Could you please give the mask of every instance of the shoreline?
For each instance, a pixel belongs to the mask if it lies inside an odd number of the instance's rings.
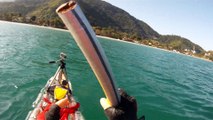
[[[97,35],[97,37],[103,38],[116,41],[123,42],[136,45],[140,46],[147,47],[159,50],[163,51],[177,54],[182,55],[189,57],[191,57],[197,59],[203,60],[206,61],[211,62],[213,61],[204,58],[200,58],[200,57],[188,55],[181,53],[179,53],[168,50],[155,47],[142,44],[134,43],[135,42],[130,42],[118,39],[105,36],[103,36]]]
[[[105,36],[97,35],[96,35],[97,37],[111,40],[122,42],[136,45],[140,46],[147,47],[160,50],[167,52],[178,54],[190,57],[197,59],[204,60],[204,61],[213,62],[213,61],[203,58],[195,56],[188,55],[181,53],[174,52],[169,50],[164,49],[155,47],[142,44],[131,42],[118,39]],[[19,25],[28,26],[34,27],[47,29],[60,31],[65,32],[69,32],[69,30],[58,28],[51,27],[47,26],[34,25],[34,24],[21,23],[8,21],[0,20],[0,22],[8,23],[13,24]]]
[[[43,26],[32,24],[24,23],[20,23],[16,22],[6,21],[0,20],[0,22],[14,24],[18,25],[27,26],[34,27],[47,29],[61,31],[66,32],[70,32],[68,30],[59,28],[56,28],[48,26]]]

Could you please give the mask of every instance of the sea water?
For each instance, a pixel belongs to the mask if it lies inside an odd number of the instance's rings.
[[[59,59],[59,53],[63,52],[67,54],[67,66],[68,76],[72,83],[73,88],[73,92],[76,98],[81,104],[80,110],[87,120],[106,120],[104,112],[99,103],[100,98],[105,96],[95,76],[83,55],[71,36],[68,32],[41,28],[4,22],[0,22],[0,120],[23,120],[32,108],[32,103],[36,98],[40,90],[45,84],[48,79],[53,75],[57,68],[57,65],[51,65],[47,62]],[[111,65],[116,81],[117,86],[125,89],[128,93],[136,98],[138,103],[138,117],[144,114],[147,120],[213,120],[213,63],[183,55],[143,46],[101,38],[98,38],[103,47]]]

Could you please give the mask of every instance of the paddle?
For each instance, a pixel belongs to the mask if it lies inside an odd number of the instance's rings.
[[[62,20],[70,32],[87,60],[95,74],[105,94],[111,105],[112,106],[117,106],[120,101],[120,96],[117,91],[117,88],[115,84],[115,79],[108,61],[103,49],[96,36],[92,28],[87,19],[83,13],[81,9],[77,4],[76,2],[72,1],[70,1],[60,6],[56,11],[59,16]]]

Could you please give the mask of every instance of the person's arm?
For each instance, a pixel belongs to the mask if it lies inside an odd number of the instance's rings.
[[[131,96],[130,96],[123,90],[122,89],[118,89],[118,91],[121,97],[121,100],[118,106],[114,107],[111,107],[108,100],[105,98],[101,98],[100,102],[101,104],[101,105],[105,111],[105,113],[109,120],[137,120],[137,103],[135,98]]]
[[[50,107],[49,111],[46,112],[45,116],[46,120],[59,120],[60,118],[60,109],[63,108],[69,104],[69,102],[68,97],[65,97],[65,98],[58,101]]]

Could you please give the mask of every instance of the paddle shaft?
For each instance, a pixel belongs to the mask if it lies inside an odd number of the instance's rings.
[[[85,16],[81,10],[81,9],[75,2],[71,1],[69,2],[64,4],[59,7],[56,11],[70,32],[86,58],[91,67],[95,74],[107,98],[111,104],[111,106],[117,106],[120,100],[120,97],[117,92],[117,87],[115,86],[114,79],[112,72],[112,71],[108,62],[105,54],[98,40],[97,39],[95,34],[91,26]]]

